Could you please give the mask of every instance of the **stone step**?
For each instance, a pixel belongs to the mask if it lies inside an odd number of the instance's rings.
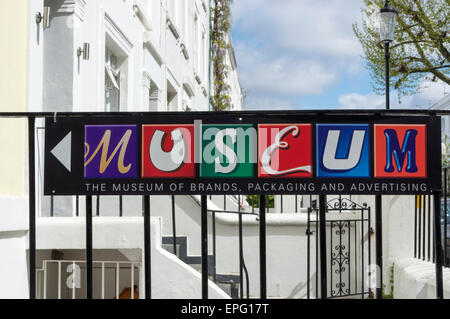
[[[173,249],[174,249],[172,244],[162,244],[162,248],[167,251],[173,254],[174,253]],[[177,256],[180,257],[180,250],[181,248],[179,244],[177,244],[176,247],[177,252],[176,253]]]
[[[239,276],[231,274],[226,275],[222,274],[216,274],[216,285],[220,288],[233,299],[239,299]],[[177,237],[176,248],[176,253],[177,257],[188,265],[193,268],[201,274],[202,271],[201,257],[197,256],[187,256],[187,237]],[[162,248],[169,252],[173,254],[174,247],[173,246],[173,238],[169,237],[163,237],[162,244]],[[209,264],[209,280],[213,281],[212,270],[211,266],[212,256],[208,256]]]

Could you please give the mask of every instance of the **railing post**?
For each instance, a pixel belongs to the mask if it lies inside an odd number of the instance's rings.
[[[415,205],[414,220],[414,258],[417,258],[417,220],[419,203],[419,199],[418,195],[415,195],[414,200],[415,198],[414,207]]]
[[[440,203],[440,194],[441,193],[437,192],[433,194],[434,196],[434,224],[436,244],[435,246],[436,254],[436,260],[435,264],[436,272],[436,295],[437,299],[443,299],[443,280],[442,263],[442,259],[441,226],[441,216],[440,212],[441,208]]]
[[[30,290],[29,295],[30,299],[36,299],[36,213],[35,190],[35,117],[28,117],[28,127],[29,169],[29,272],[30,270],[29,279],[29,288]]]
[[[93,285],[92,264],[92,251],[93,247],[92,238],[92,195],[87,195],[86,198],[86,285],[86,295],[88,300],[93,299]]]
[[[202,270],[202,299],[208,299],[208,248],[207,225],[207,195],[201,195],[201,248]]]
[[[307,283],[307,299],[310,299],[310,237],[311,233],[310,226],[311,222],[310,221],[311,208],[309,207],[307,211],[307,227],[306,231],[307,239],[307,279],[306,277]]]
[[[427,225],[428,223],[427,241],[427,246],[428,252],[427,257],[427,261],[430,261],[431,259],[431,197],[432,196],[428,195],[428,218]]]
[[[426,223],[427,205],[427,196],[425,195],[423,195],[423,217],[422,221],[423,227],[422,240],[422,244],[423,250],[422,248],[423,253],[422,258],[425,262],[426,254]],[[428,213],[430,213],[429,211]]]
[[[267,288],[266,259],[266,195],[260,195],[259,211],[260,211],[259,217],[260,221],[259,245],[260,251],[260,299],[267,299]]]
[[[375,200],[375,208],[376,212],[375,216],[376,222],[376,258],[377,270],[379,273],[377,277],[377,282],[376,295],[377,299],[383,299],[383,270],[382,272],[383,266],[383,258],[382,235],[382,195],[376,195]]]
[[[172,226],[173,244],[173,254],[176,255],[177,255],[177,251],[176,228],[176,223],[175,204],[175,195],[173,195],[171,196],[172,204]]]
[[[121,194],[119,197],[119,216],[122,217],[123,217],[123,197]]]
[[[327,264],[326,257],[327,253],[326,246],[326,195],[319,195],[319,220],[320,242],[320,264],[321,286],[321,298],[326,300],[327,296]]]
[[[243,225],[240,202],[240,195],[238,198],[238,217],[239,237],[239,265],[240,285],[240,299],[243,299],[244,292],[243,281],[243,262],[244,258],[243,253]]]
[[[96,196],[96,216],[99,217],[100,215],[100,196],[98,196],[100,195]]]
[[[216,272],[217,259],[216,250],[216,212],[212,212],[212,221],[213,247],[213,280],[216,284],[217,279]]]
[[[151,299],[151,238],[150,205],[150,196],[143,196],[144,212],[144,255],[145,261],[144,259],[145,285],[145,299]]]
[[[447,198],[448,194],[447,189],[447,178],[448,180],[447,171],[448,167],[445,167],[444,170],[444,259],[443,264],[448,267],[447,256],[447,231],[448,233],[447,224],[448,224],[447,217],[448,219],[447,212],[448,207],[447,204]]]

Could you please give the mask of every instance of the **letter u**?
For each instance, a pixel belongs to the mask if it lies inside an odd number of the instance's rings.
[[[330,170],[348,170],[352,169],[357,166],[361,158],[363,146],[364,146],[364,140],[366,132],[365,130],[355,130],[353,133],[351,143],[350,142],[348,157],[344,159],[340,159],[336,158],[337,150],[339,142],[340,132],[339,130],[329,130],[325,146],[322,163],[323,163],[324,167]]]

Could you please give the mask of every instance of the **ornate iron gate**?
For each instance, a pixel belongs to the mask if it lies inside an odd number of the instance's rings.
[[[374,232],[371,223],[371,209],[365,204],[360,205],[350,199],[340,196],[326,202],[324,227],[320,227],[321,221],[318,207],[315,202],[308,211],[307,244],[307,275],[308,281],[307,298],[317,298],[321,297],[332,298],[363,298],[373,297],[373,293],[369,283],[372,260],[372,236]],[[325,241],[326,252],[324,261],[319,252],[323,241]],[[326,292],[322,293],[322,287],[326,287]],[[326,273],[322,274],[322,269],[326,269]],[[325,229],[325,233],[321,233],[321,229]]]

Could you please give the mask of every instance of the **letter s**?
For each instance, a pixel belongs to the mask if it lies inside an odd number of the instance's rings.
[[[218,157],[215,158],[215,172],[218,173],[228,174],[232,172],[236,168],[238,159],[236,153],[228,146],[224,142],[225,136],[230,136],[234,145],[237,139],[237,133],[236,129],[228,128],[227,129],[219,131],[216,136],[215,141],[215,147],[217,151],[218,151],[226,157],[229,164],[228,166],[224,167],[220,161],[220,158]]]

